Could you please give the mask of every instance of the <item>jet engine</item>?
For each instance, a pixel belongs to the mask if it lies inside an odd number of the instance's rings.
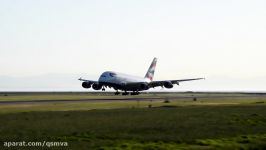
[[[102,85],[98,83],[94,83],[92,86],[92,87],[94,90],[98,90],[102,89]]]
[[[89,82],[83,82],[82,85],[83,88],[91,88],[91,83]]]
[[[165,81],[164,83],[164,87],[169,89],[172,88],[173,88],[173,84],[169,81]]]
[[[140,86],[141,90],[148,90],[149,88],[148,84],[146,83],[141,83]]]

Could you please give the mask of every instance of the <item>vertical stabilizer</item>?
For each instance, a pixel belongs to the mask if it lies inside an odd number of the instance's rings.
[[[154,74],[157,60],[157,58],[154,58],[146,74],[144,78],[149,80],[150,81],[154,80],[153,79]]]

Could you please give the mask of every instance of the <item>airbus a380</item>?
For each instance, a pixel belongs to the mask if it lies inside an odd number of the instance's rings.
[[[203,78],[184,79],[178,80],[171,80],[153,81],[153,78],[155,70],[157,59],[158,58],[154,58],[144,78],[125,74],[116,72],[110,71],[103,72],[98,80],[99,81],[88,80],[80,78],[81,79],[78,80],[83,81],[82,86],[82,87],[87,89],[92,87],[95,90],[100,90],[105,91],[106,86],[107,87],[112,88],[116,90],[115,95],[117,95],[121,93],[117,90],[125,91],[121,94],[123,95],[127,95],[130,93],[127,91],[131,91],[130,95],[138,95],[140,90],[141,91],[148,90],[151,88],[157,87],[159,86],[164,87],[169,89],[174,87],[172,86],[175,84],[179,85],[180,82],[196,80],[205,79]]]

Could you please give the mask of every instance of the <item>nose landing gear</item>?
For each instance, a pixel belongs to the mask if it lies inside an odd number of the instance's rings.
[[[130,94],[133,95],[139,95],[139,92],[138,91],[134,91]]]

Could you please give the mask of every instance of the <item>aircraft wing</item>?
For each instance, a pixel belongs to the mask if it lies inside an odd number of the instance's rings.
[[[188,81],[199,80],[204,79],[206,78],[194,78],[192,79],[186,79],[174,80],[170,80],[156,81],[151,81],[149,84],[150,88],[151,87],[163,86],[166,82],[169,83],[170,81],[170,83],[179,85],[179,82],[183,82]]]
[[[98,83],[98,81],[88,80],[80,78],[78,80],[91,83],[93,84],[94,83]]]

